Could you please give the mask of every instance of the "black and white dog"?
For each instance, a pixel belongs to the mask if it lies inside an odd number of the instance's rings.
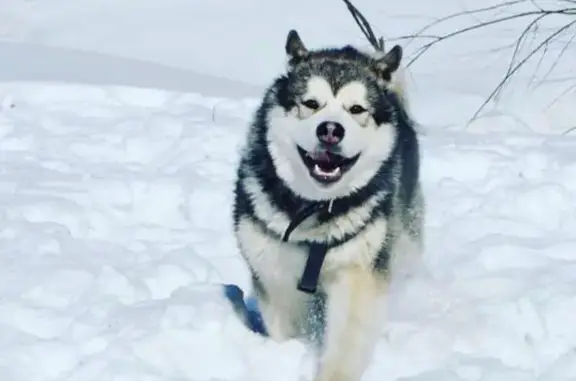
[[[348,46],[333,49],[307,50],[296,31],[290,31],[286,44],[288,68],[268,89],[251,125],[237,171],[234,210],[234,229],[240,251],[251,271],[255,298],[261,311],[264,328],[272,339],[282,340],[320,332],[317,381],[356,381],[361,378],[371,359],[384,317],[382,307],[385,302],[394,258],[421,253],[424,206],[419,177],[419,144],[414,126],[409,116],[398,70],[403,50],[398,46],[376,56]]]

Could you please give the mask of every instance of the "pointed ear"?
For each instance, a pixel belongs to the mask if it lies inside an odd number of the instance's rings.
[[[307,56],[308,52],[296,30],[291,30],[288,34],[285,49],[289,59],[297,61]]]
[[[391,50],[385,53],[382,57],[378,59],[378,68],[382,73],[384,77],[389,77],[393,73],[399,68],[403,53],[402,49],[399,45],[395,45]]]

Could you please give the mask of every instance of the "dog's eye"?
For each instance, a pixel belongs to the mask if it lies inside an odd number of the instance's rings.
[[[354,106],[350,107],[349,112],[352,114],[360,114],[368,110],[359,105],[352,105]]]
[[[302,104],[308,108],[313,110],[317,110],[320,106],[318,102],[316,100],[312,99],[309,99],[302,102]]]

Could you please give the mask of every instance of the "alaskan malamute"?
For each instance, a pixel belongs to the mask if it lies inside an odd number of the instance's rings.
[[[251,271],[254,296],[258,303],[267,335],[276,340],[317,335],[318,367],[315,381],[358,381],[369,364],[384,318],[381,307],[386,300],[392,262],[395,257],[418,254],[422,249],[422,231],[424,206],[419,177],[419,144],[414,125],[408,114],[405,96],[398,72],[403,51],[399,45],[379,55],[369,54],[350,46],[308,51],[295,30],[289,32],[285,46],[288,62],[286,72],[276,78],[267,91],[251,125],[238,167],[233,215],[235,233],[240,251]]]

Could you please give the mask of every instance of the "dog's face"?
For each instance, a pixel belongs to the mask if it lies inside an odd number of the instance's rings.
[[[268,146],[278,174],[294,192],[307,199],[316,200],[325,200],[346,196],[367,184],[390,155],[395,143],[396,129],[391,122],[392,110],[384,92],[392,74],[398,67],[401,57],[401,49],[397,46],[377,60],[350,47],[334,50],[308,51],[295,31],[290,31],[286,46],[289,62],[287,75],[279,80],[276,87],[276,104],[268,111]]]

